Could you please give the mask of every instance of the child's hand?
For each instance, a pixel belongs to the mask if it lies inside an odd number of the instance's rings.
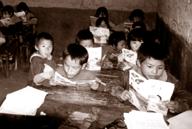
[[[90,88],[93,90],[97,90],[99,87],[99,83],[95,82],[95,83],[90,84]]]
[[[50,78],[54,75],[54,71],[49,71],[51,72],[43,72],[42,75],[44,78],[45,79],[52,79]]]
[[[124,71],[131,69],[133,66],[134,65],[128,62],[124,61],[119,63],[118,64],[118,68]]]
[[[51,79],[51,78],[54,74],[54,69],[48,65],[46,64],[43,65],[45,66],[42,74],[42,76],[46,79]]]
[[[41,73],[36,75],[35,75],[33,79],[33,82],[37,85],[41,85],[39,84],[45,80],[44,76],[43,78],[43,73]]]
[[[130,99],[131,96],[130,95],[128,90],[125,90],[121,93],[120,98],[124,101],[125,101],[129,99]]]
[[[180,112],[179,103],[180,102],[175,101],[171,101],[166,104],[167,107],[171,113],[179,113]]]

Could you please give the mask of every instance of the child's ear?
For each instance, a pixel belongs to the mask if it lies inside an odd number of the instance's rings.
[[[39,50],[39,49],[35,44],[35,50]]]

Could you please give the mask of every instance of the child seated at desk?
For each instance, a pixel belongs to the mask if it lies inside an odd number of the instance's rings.
[[[123,48],[126,48],[126,38],[124,32],[114,32],[110,35],[108,43],[110,45],[108,46],[109,48],[106,52],[103,59],[102,64],[102,68],[107,69],[119,68],[118,67],[118,57],[121,53]]]
[[[90,16],[91,19],[92,17],[91,21],[92,19],[91,24],[91,26],[96,26],[96,23],[97,19],[103,17],[101,18],[106,18],[109,24],[109,26],[113,28],[114,26],[115,28],[115,24],[109,19],[108,9],[106,7],[102,6],[98,8],[97,8],[96,12],[94,16]]]
[[[54,70],[55,72],[56,65],[55,61],[54,61],[52,56],[53,46],[53,38],[50,34],[45,32],[42,32],[37,35],[36,40],[35,46],[36,52],[31,55],[30,60],[30,71],[32,76],[33,84],[38,85],[50,86],[49,85],[49,80],[54,74]],[[45,70],[48,68],[50,70]]]
[[[85,67],[88,60],[88,53],[86,49],[82,46],[78,44],[74,43],[73,44],[69,44],[66,51],[65,50],[64,55],[63,60],[64,58],[63,66],[59,66],[56,70],[56,72],[60,74],[61,76],[70,80],[70,82],[77,82],[75,85],[79,86],[78,85],[78,82],[81,82],[82,85],[87,85],[91,87],[93,89],[97,89],[99,85],[99,84],[95,81],[99,79],[97,79],[95,74],[92,72],[85,69],[83,68]],[[55,80],[51,80],[52,83],[50,84],[55,85],[63,85],[70,86],[70,84],[69,82],[66,82],[62,81],[62,83]],[[88,83],[82,84],[82,81],[91,81],[89,82],[91,83]],[[95,80],[94,82],[90,82],[93,81],[94,80]],[[53,77],[52,79],[54,79]],[[71,87],[73,84],[71,83],[72,84]]]
[[[16,10],[15,15],[21,20],[20,33],[20,42],[26,44],[24,45],[29,45],[30,49],[34,44],[32,43],[34,43],[33,39],[34,39],[36,31],[36,27],[38,20],[35,16],[31,11],[28,6],[25,2],[21,2],[17,5],[16,6]]]
[[[76,38],[76,42],[86,48],[93,47],[94,45],[94,41],[93,34],[88,30],[90,29],[82,29],[84,30],[80,30],[77,34]]]
[[[140,50],[139,58],[139,64],[136,70],[139,74],[143,75],[146,79],[154,79],[163,81],[170,82],[175,84],[175,89],[170,102],[169,101],[166,105],[168,108],[170,113],[179,113],[189,109],[191,106],[191,94],[184,90],[179,83],[179,81],[165,69],[166,65],[167,53],[165,53],[163,49],[160,45],[161,44],[154,43],[152,43],[144,47]],[[128,92],[126,89],[125,92],[124,90],[120,96],[120,97],[122,100],[126,100],[130,97]]]

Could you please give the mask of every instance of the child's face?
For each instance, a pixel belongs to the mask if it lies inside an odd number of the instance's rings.
[[[136,51],[138,51],[140,47],[143,42],[144,41],[130,41],[130,44],[131,50]]]
[[[80,45],[81,45],[86,48],[93,47],[93,40],[89,39],[85,40],[80,41]]]
[[[105,13],[103,12],[102,11],[99,15],[99,17],[107,17]]]
[[[141,21],[141,18],[137,16],[136,15],[133,19],[133,22],[137,22]]]
[[[123,40],[122,40],[118,42],[117,45],[117,49],[120,50],[121,50],[126,47],[126,42]]]
[[[8,12],[4,12],[2,16],[4,18],[11,18],[11,16]]]
[[[65,58],[64,63],[64,71],[65,71],[68,78],[72,78],[76,76],[81,70],[82,69],[82,65],[80,65],[80,60],[78,59],[71,59],[71,56],[69,55]]]
[[[148,79],[158,79],[156,80],[160,79],[161,75],[162,76],[165,69],[165,66],[164,61],[161,60],[157,60],[151,57],[149,58],[147,58],[142,62],[140,67],[141,69],[142,74]]]
[[[40,42],[38,46],[35,47],[36,49],[42,57],[47,58],[49,58],[51,55],[53,48],[52,41],[44,39],[42,39],[38,42]]]
[[[99,27],[106,28],[108,28],[107,23],[106,25],[105,21],[102,21]]]

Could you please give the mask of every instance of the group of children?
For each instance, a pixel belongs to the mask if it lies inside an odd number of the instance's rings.
[[[29,49],[29,51],[33,49],[35,33],[36,33],[36,27],[38,20],[30,10],[28,6],[25,2],[21,2],[16,5],[15,7],[10,5],[2,5],[4,4],[0,1],[1,5],[0,12],[0,37],[1,39],[0,44],[1,56],[5,55],[16,56],[17,54],[18,49],[23,45],[27,46]]]
[[[106,27],[112,30],[106,45],[102,46],[103,51],[102,55],[102,59],[98,63],[100,64],[102,69],[118,69],[126,72],[133,69],[143,76],[148,79],[154,79],[175,83],[175,90],[171,101],[166,105],[171,113],[179,113],[184,111],[190,109],[192,104],[191,98],[191,94],[182,89],[178,81],[167,71],[166,66],[167,53],[165,53],[160,43],[153,41],[150,43],[145,42],[150,40],[145,40],[146,28],[144,22],[144,13],[139,9],[134,10],[131,14],[129,18],[133,25],[131,29],[128,34],[120,26],[116,26],[111,22],[109,22],[108,10],[104,7],[100,7],[96,12],[95,17],[97,17],[96,26],[101,27]],[[87,48],[94,47],[98,47],[94,42],[94,37],[89,29],[83,29],[78,32],[76,36],[76,42],[68,45],[63,54],[63,63],[59,66],[54,60],[53,54],[54,38],[50,34],[46,32],[42,32],[38,34],[35,38],[35,42],[34,47],[36,51],[31,55],[30,60],[30,78],[31,84],[36,86],[40,85],[47,86],[64,85],[68,85],[69,82],[87,80],[97,80],[92,83],[89,83],[88,86],[93,90],[97,90],[101,82],[97,77],[95,73],[86,69],[87,64],[89,56]],[[25,3],[21,2],[16,7],[17,11],[15,13],[12,7],[8,5],[4,6],[1,10],[2,14],[1,18],[0,27],[7,27],[14,24],[21,22],[23,27],[22,35],[27,34],[28,31],[34,28],[28,28],[29,25],[33,25],[37,24],[37,20],[26,5]],[[122,57],[122,49],[128,49],[136,53],[137,53],[137,60],[135,64],[125,61]],[[116,97],[117,97],[126,102],[130,96],[127,91],[129,86],[125,86],[126,88],[121,91]],[[68,80],[65,82],[60,82],[55,80],[55,73],[59,73],[62,77]],[[23,41],[28,40],[28,36],[24,36]]]
[[[108,45],[102,47],[108,47],[104,53],[103,58],[100,63],[103,69],[118,69],[126,71],[133,69],[135,70],[143,76],[148,79],[155,79],[174,83],[176,86],[174,94],[171,102],[167,105],[171,113],[178,113],[188,109],[190,106],[190,101],[187,101],[191,98],[187,96],[190,94],[180,89],[181,85],[178,85],[178,81],[166,70],[166,65],[167,53],[165,53],[161,45],[155,42],[151,43],[145,43],[144,36],[145,31],[141,28],[135,28],[128,34],[126,39],[125,33],[121,31],[116,31],[111,34],[108,41]],[[53,59],[52,55],[53,47],[53,38],[50,34],[46,33],[41,33],[37,36],[36,41],[35,48],[37,51],[32,55],[30,60],[31,64],[31,70],[33,82],[37,85],[62,85],[59,83],[53,83],[56,81],[53,81],[55,71],[64,77],[69,79],[73,81],[76,80],[95,80],[97,78],[94,73],[90,71],[85,69],[89,56],[86,48],[95,46],[92,33],[87,29],[84,30],[81,30],[77,33],[76,42],[77,43],[69,44],[66,50],[63,55],[63,62],[62,66],[57,66]],[[122,49],[124,48],[130,49],[138,54],[138,56],[136,64],[132,64],[121,59]],[[123,100],[127,100],[129,96],[126,91],[129,89],[125,89],[122,93],[117,96]],[[47,72],[45,69],[45,64],[49,65],[53,69]],[[99,84],[98,84],[90,88],[96,90]],[[123,69],[125,67],[128,69]]]

